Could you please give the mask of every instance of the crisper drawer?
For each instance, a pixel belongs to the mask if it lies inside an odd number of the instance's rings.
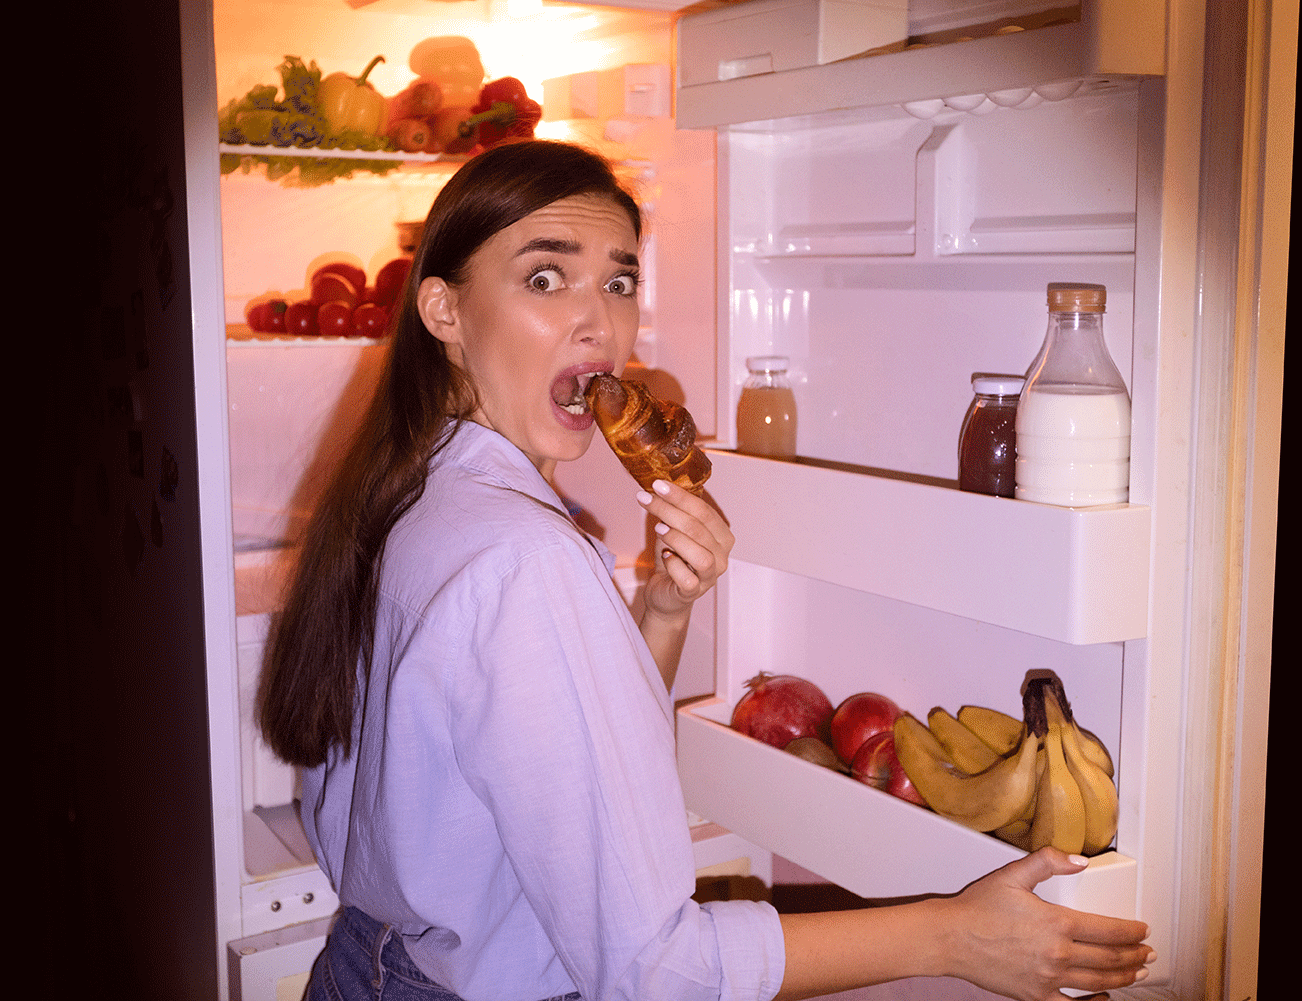
[[[707,488],[730,524],[737,541],[733,558],[1067,643],[1091,644],[1141,639],[1147,632],[1150,509],[1136,504],[1072,509],[981,495],[938,485],[809,462],[781,462],[712,449],[713,474]]]
[[[730,729],[731,705],[723,699],[709,698],[678,710],[678,751],[681,780],[689,809],[861,896],[876,898],[955,892],[994,869],[1025,855],[1021,850],[856,781],[840,773],[813,764]],[[1042,899],[1097,913],[1132,918],[1137,908],[1137,867],[1133,860],[1113,851],[1093,857],[1087,869],[1077,875],[1052,877],[1036,889]]]

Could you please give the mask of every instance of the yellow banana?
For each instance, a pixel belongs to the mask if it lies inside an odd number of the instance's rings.
[[[1067,724],[1055,698],[1047,694],[1045,699],[1047,712],[1051,727],[1056,719],[1060,726],[1062,748],[1067,768],[1078,788],[1082,799],[1085,821],[1082,853],[1088,855],[1098,854],[1109,846],[1116,834],[1119,808],[1116,787],[1110,775],[1089,756],[1075,724]]]
[[[1024,850],[1030,851],[1030,834],[1038,803],[1038,791],[1041,777],[1046,766],[1046,754],[1042,741],[1036,754],[1036,767],[1035,790],[1029,799],[1022,814],[1007,824],[991,832],[997,838]]]
[[[1104,771],[1109,779],[1114,778],[1115,772],[1112,759],[1106,747],[1099,738],[1089,731],[1078,726],[1073,719],[1071,726],[1076,732],[1080,741],[1082,752],[1088,760]]]
[[[1046,693],[1051,692],[1055,697],[1064,717],[1064,727],[1074,727],[1080,735],[1082,748],[1087,758],[1105,771],[1110,779],[1115,776],[1114,766],[1108,750],[1095,735],[1080,728],[1076,723],[1061,680],[1055,676],[1049,676],[1041,683]]]
[[[1023,721],[996,710],[978,706],[965,705],[958,710],[957,719],[993,750],[996,754],[1005,755],[1015,749],[1022,741],[1025,727]]]
[[[992,766],[1001,757],[957,719],[941,707],[935,707],[928,715],[928,726],[952,762],[967,774],[976,774]]]
[[[1067,765],[1063,749],[1061,712],[1055,717],[1045,708],[1049,717],[1044,741],[1045,767],[1039,783],[1036,813],[1030,829],[1030,850],[1034,851],[1046,845],[1052,845],[1069,854],[1080,854],[1084,845],[1086,826],[1085,808],[1081,792]]]
[[[1035,766],[1039,740],[1029,738],[1011,755],[1002,758],[980,773],[969,775],[957,768],[929,728],[913,716],[906,714],[897,720],[894,728],[896,751],[905,772],[929,807],[942,816],[979,831],[993,831],[1018,818],[1035,792]]]

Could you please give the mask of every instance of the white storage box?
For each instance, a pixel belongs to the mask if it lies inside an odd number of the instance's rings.
[[[755,0],[698,14],[680,21],[679,86],[686,86],[828,63],[887,45],[904,42],[908,31],[907,0]]]

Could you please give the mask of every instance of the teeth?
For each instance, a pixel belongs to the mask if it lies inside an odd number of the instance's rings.
[[[588,409],[586,403],[582,401],[563,406],[562,408],[573,415],[580,416],[586,413]]]

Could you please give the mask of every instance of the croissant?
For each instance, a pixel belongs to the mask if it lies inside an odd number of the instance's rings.
[[[680,405],[653,397],[641,383],[623,380],[605,373],[594,375],[585,389],[584,396],[605,439],[625,467],[643,489],[649,490],[656,479],[666,479],[699,496],[711,472],[711,463],[707,455],[695,445],[696,428],[690,413]]]

